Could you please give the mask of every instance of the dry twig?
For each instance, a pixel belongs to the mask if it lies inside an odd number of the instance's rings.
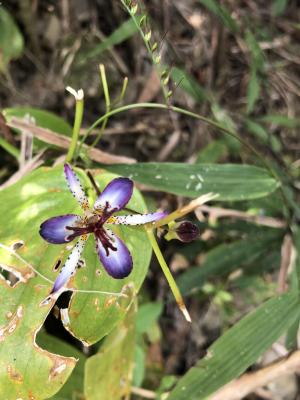
[[[69,148],[71,141],[69,137],[61,135],[50,130],[45,128],[42,128],[18,118],[12,118],[10,122],[7,125],[13,128],[19,129],[22,131],[30,131],[32,135],[36,137],[42,141],[65,149]],[[83,149],[87,151],[88,156],[94,161],[105,164],[110,164],[114,163],[118,164],[122,163],[129,164],[135,163],[137,161],[135,159],[123,156],[120,156],[107,153],[95,148],[91,148],[87,145],[83,145]]]
[[[237,380],[233,381],[226,385],[209,398],[209,400],[239,400],[251,393],[282,376],[300,372],[300,349],[292,354],[270,365],[255,372],[245,374]]]
[[[282,228],[286,227],[286,222],[282,220],[271,217],[255,215],[252,215],[246,212],[239,211],[232,209],[227,209],[219,207],[212,207],[205,205],[199,207],[196,211],[196,215],[199,220],[203,219],[201,213],[205,212],[209,214],[209,220],[214,223],[218,218],[230,217],[233,218],[245,220],[254,223],[275,228]]]

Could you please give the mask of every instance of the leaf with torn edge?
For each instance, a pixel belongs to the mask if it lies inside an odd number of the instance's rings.
[[[0,226],[0,242],[6,246],[21,245],[16,251],[20,259],[10,253],[7,248],[0,247],[0,263],[6,270],[18,275],[22,282],[18,283],[16,288],[10,289],[12,302],[16,303],[16,310],[5,310],[16,312],[19,303],[32,306],[34,310],[34,318],[39,318],[39,327],[43,322],[51,306],[39,308],[39,304],[49,293],[57,274],[53,267],[60,261],[62,266],[70,251],[70,247],[76,243],[65,245],[50,245],[39,236],[39,228],[41,223],[52,216],[70,213],[81,213],[77,203],[70,193],[64,178],[62,165],[54,168],[39,168],[15,184],[0,193],[0,210],[10,224]],[[147,273],[151,255],[151,247],[148,242],[146,234],[143,229],[135,229],[131,227],[122,226],[117,233],[124,239],[132,254],[134,267],[132,272],[126,279],[116,280],[107,275],[99,261],[95,248],[94,238],[90,236],[82,256],[85,266],[81,268],[70,282],[69,286],[76,289],[91,290],[95,293],[73,293],[69,308],[69,315],[70,323],[66,323],[66,328],[76,337],[88,344],[95,343],[112,330],[118,322],[124,318],[133,297],[140,287]],[[145,204],[140,193],[135,189],[128,206],[138,212],[146,212]],[[80,177],[92,203],[95,198],[95,194],[86,175],[81,172]],[[115,175],[104,173],[95,177],[102,189]],[[99,291],[111,292],[119,294],[122,290],[128,294],[128,298],[99,294]],[[38,276],[34,277],[28,262],[40,272],[44,274],[50,282],[44,280]],[[17,287],[22,287],[21,293],[16,299],[14,294]],[[26,326],[31,326],[31,312],[27,317]]]

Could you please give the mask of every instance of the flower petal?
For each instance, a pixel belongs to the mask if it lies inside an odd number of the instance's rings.
[[[80,257],[85,245],[87,239],[87,235],[83,236],[81,236],[68,257],[59,274],[50,293],[51,294],[55,293],[61,290],[68,282],[71,277],[75,273],[76,267],[79,261]]]
[[[126,178],[116,178],[109,183],[97,199],[93,208],[103,210],[105,209],[108,214],[113,211],[117,211],[123,208],[127,204],[130,199],[132,195],[133,187],[133,183],[130,179]]]
[[[88,200],[83,189],[79,179],[69,164],[65,164],[64,167],[64,171],[68,186],[72,194],[84,210],[85,210],[89,209],[89,205]]]
[[[45,221],[41,224],[39,233],[43,238],[50,243],[54,244],[58,244],[67,243],[73,239],[68,240],[68,236],[73,232],[67,229],[66,230],[66,226],[75,226],[81,221],[81,217],[77,215],[73,214],[65,214],[67,215],[57,216],[49,219]]]
[[[107,221],[108,224],[112,224],[133,225],[139,225],[157,221],[165,217],[168,214],[165,212],[155,212],[157,213],[141,214],[126,215],[118,216],[114,216],[110,217]]]
[[[131,255],[127,247],[123,241],[109,229],[104,230],[109,236],[113,245],[117,250],[113,250],[109,249],[109,253],[107,256],[106,250],[103,246],[99,238],[96,238],[96,247],[99,258],[105,269],[110,276],[117,279],[121,279],[127,277],[130,273],[132,269],[133,264]]]

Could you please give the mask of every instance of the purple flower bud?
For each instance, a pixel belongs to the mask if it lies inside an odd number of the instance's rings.
[[[200,233],[199,229],[196,225],[189,221],[184,221],[179,223],[177,227],[175,229],[176,235],[177,233],[177,238],[183,242],[190,242],[194,240],[198,237]]]

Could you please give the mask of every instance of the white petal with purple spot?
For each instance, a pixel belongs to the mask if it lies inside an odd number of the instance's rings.
[[[81,254],[84,248],[87,238],[87,236],[81,236],[68,257],[59,274],[55,282],[50,294],[56,293],[57,292],[61,290],[68,282],[71,277],[75,273],[76,267],[80,259]]]
[[[73,231],[66,229],[66,226],[78,226],[78,224],[81,220],[80,216],[73,214],[65,214],[67,215],[57,216],[49,219],[45,221],[41,224],[39,233],[43,238],[50,243],[55,244],[61,244],[69,242],[68,237]]]
[[[69,164],[65,164],[64,167],[64,171],[68,186],[72,194],[84,210],[88,210],[89,206],[88,200],[83,189],[79,179]]]
[[[155,212],[157,213],[141,214],[126,215],[118,216],[113,216],[110,221],[109,219],[107,222],[108,224],[112,224],[133,225],[140,225],[157,221],[165,217],[168,214],[165,212]]]
[[[116,279],[121,279],[127,277],[130,273],[132,269],[133,263],[131,255],[127,247],[123,241],[109,229],[104,229],[109,236],[113,245],[117,250],[113,250],[109,249],[109,254],[107,255],[106,251],[101,242],[97,237],[96,240],[96,246],[99,258],[105,269],[109,275]]]
[[[112,210],[117,211],[123,208],[127,204],[130,199],[132,195],[133,187],[133,183],[130,179],[126,178],[116,178],[109,183],[97,199],[94,205],[94,209],[106,210],[109,214]]]

